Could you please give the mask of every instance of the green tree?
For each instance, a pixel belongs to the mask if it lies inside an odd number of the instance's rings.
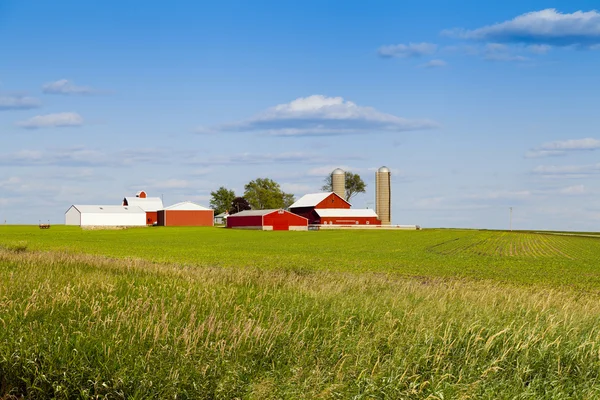
[[[258,210],[265,209],[288,208],[295,200],[293,194],[289,194],[282,191],[280,185],[276,182],[268,178],[258,178],[245,185],[245,191],[244,196],[248,201],[252,208]]]
[[[345,172],[345,200],[348,201],[357,194],[366,192],[366,185],[359,175],[351,172]],[[325,184],[322,186],[321,190],[327,192],[333,191],[332,176],[330,173],[324,180]]]
[[[215,214],[219,214],[226,211],[230,209],[232,202],[236,197],[234,191],[221,186],[219,189],[210,193],[211,194],[210,207],[215,210]]]
[[[235,214],[242,211],[251,209],[251,207],[247,200],[243,197],[235,197],[231,203],[230,206],[229,210],[229,214]]]

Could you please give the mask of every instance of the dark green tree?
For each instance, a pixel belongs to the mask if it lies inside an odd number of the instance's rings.
[[[251,207],[247,200],[243,197],[235,197],[231,203],[229,210],[229,214],[235,214],[242,211],[251,209]]]
[[[282,191],[280,185],[276,182],[268,178],[258,178],[245,185],[245,191],[244,196],[248,201],[252,208],[257,210],[266,209],[288,208],[295,200],[293,194],[289,194]]]
[[[210,193],[211,194],[210,207],[214,210],[216,215],[229,210],[233,201],[236,197],[234,191],[221,186],[219,189]]]
[[[345,200],[348,201],[357,194],[366,192],[366,185],[359,175],[348,171],[349,172],[345,172]],[[330,173],[324,180],[325,184],[322,186],[321,190],[327,192],[333,191],[332,176]]]

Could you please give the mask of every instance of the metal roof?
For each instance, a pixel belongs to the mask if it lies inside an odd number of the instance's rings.
[[[216,217],[224,218],[225,217],[229,216],[229,214],[226,210],[226,212],[223,212],[215,216]]]
[[[315,212],[321,217],[373,217],[378,218],[378,216],[373,209],[315,209]]]
[[[68,209],[72,208],[76,208],[80,213],[123,213],[127,214],[144,213],[146,212],[138,206],[132,206],[96,205],[73,205]]]
[[[345,175],[345,174],[344,170],[340,169],[341,168],[336,168],[332,173],[332,175]]]
[[[281,209],[268,209],[266,210],[245,210],[235,214],[231,214],[227,217],[249,216],[263,216],[274,212],[281,211],[285,211]]]
[[[378,169],[378,172],[383,173],[388,173],[391,171],[385,166],[383,166]]]
[[[207,208],[195,203],[188,201],[184,201],[164,208],[164,210],[171,210],[192,211],[212,211],[212,209]]]
[[[153,212],[158,211],[164,209],[162,199],[159,197],[149,197],[145,198],[131,197],[125,197],[126,202],[130,206],[138,206],[143,210],[147,212]]]
[[[303,196],[298,200],[290,206],[290,208],[311,207],[315,207],[324,200],[330,195],[336,193],[332,192],[323,192],[317,193],[307,194]],[[351,204],[348,202],[342,198],[346,203]]]

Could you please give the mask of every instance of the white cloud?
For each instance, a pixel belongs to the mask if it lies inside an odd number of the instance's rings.
[[[425,68],[439,68],[447,66],[447,62],[443,60],[439,59],[434,59],[420,65],[420,67]]]
[[[544,54],[548,53],[551,49],[552,47],[548,45],[542,44],[535,44],[527,46],[527,51],[528,49],[531,53],[538,54]]]
[[[569,195],[582,195],[587,193],[585,186],[581,184],[582,185],[576,185],[563,188],[558,191],[560,194]]]
[[[566,151],[556,150],[531,150],[527,152],[526,151],[525,158],[541,158],[566,155]]]
[[[201,133],[232,132],[262,132],[270,135],[283,136],[325,136],[355,134],[369,134],[379,131],[397,132],[437,128],[438,124],[429,120],[411,120],[380,112],[370,107],[363,107],[339,97],[328,97],[321,95],[314,95],[304,98],[299,98],[289,103],[281,104],[271,108],[245,121],[226,124],[210,128],[202,128],[197,131]]]
[[[443,34],[460,38],[505,43],[541,44],[560,46],[582,45],[589,46],[600,43],[600,13],[594,10],[586,12],[582,11],[577,11],[573,13],[561,13],[554,9],[545,9],[520,15],[514,19],[472,30],[458,29],[444,31]]]
[[[515,61],[520,62],[529,61],[529,58],[520,55],[516,55],[511,52],[514,50],[503,44],[497,43],[489,43],[485,45],[483,52],[483,59],[490,61]]]
[[[540,149],[549,150],[594,150],[600,148],[600,140],[592,138],[586,138],[582,139],[578,139],[561,141],[557,141],[543,144]]]
[[[62,79],[57,81],[47,83],[42,86],[43,93],[48,94],[75,95],[84,95],[93,94],[94,90],[90,87],[84,86],[78,86],[66,79]]]
[[[534,194],[530,191],[526,190],[520,191],[495,191],[470,195],[465,196],[465,198],[473,199],[486,200],[521,200],[529,198]]]
[[[579,178],[598,173],[600,172],[600,162],[599,164],[581,165],[573,165],[553,166],[541,165],[534,168],[533,173],[541,175],[546,177],[575,178]]]
[[[312,186],[304,184],[296,183],[283,183],[282,182],[281,187],[284,192],[295,194],[302,194],[311,193],[315,192],[315,188]]]
[[[24,96],[8,96],[0,96],[0,111],[5,110],[17,110],[21,109],[23,110],[28,109],[32,109],[41,107],[41,102],[36,98]]]
[[[50,114],[37,116],[25,121],[17,122],[16,125],[27,129],[33,129],[55,127],[71,127],[83,125],[84,120],[79,114],[72,112],[66,112],[62,113]]]
[[[525,155],[525,158],[538,158],[558,156],[566,155],[568,152],[573,151],[593,150],[600,149],[600,140],[592,138],[586,138],[582,139],[576,139],[560,141],[556,141],[542,144],[539,148],[528,151]]]
[[[437,49],[437,45],[430,43],[409,43],[408,45],[404,44],[390,45],[383,46],[378,49],[379,56],[386,58],[405,58],[420,57],[420,56],[433,54]]]

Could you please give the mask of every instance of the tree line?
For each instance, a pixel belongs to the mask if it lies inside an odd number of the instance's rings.
[[[294,195],[283,191],[278,183],[268,178],[258,178],[251,181],[244,186],[244,192],[243,196],[237,196],[234,191],[222,186],[215,191],[211,191],[210,207],[215,210],[215,214],[220,214],[226,211],[230,214],[234,214],[245,210],[256,209],[254,210],[271,209],[288,209],[295,201]],[[351,172],[346,172],[345,199],[348,201],[358,193],[365,193],[366,185],[359,175]],[[333,190],[332,185],[332,177],[330,175],[325,178],[323,187],[320,189],[325,192],[329,192]]]

